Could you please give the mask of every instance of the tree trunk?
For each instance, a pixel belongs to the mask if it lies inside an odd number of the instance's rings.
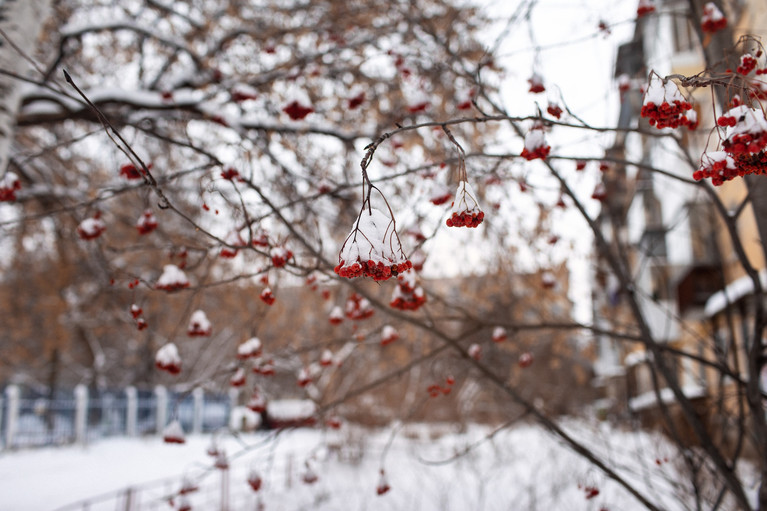
[[[16,75],[27,76],[33,67],[29,59],[34,55],[39,35],[50,12],[51,0],[0,0],[0,69]],[[3,73],[0,77],[0,176],[5,174],[10,156],[23,82],[17,78]]]

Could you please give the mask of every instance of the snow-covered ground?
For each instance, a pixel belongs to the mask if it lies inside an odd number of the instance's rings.
[[[213,459],[205,453],[211,445],[211,435],[189,437],[184,445],[164,444],[160,438],[102,440],[86,447],[74,446],[0,453],[0,511],[50,511],[90,497],[91,505],[68,509],[125,509],[125,487],[134,486],[131,510],[171,510],[167,497],[178,491],[185,475],[201,487],[188,498],[193,510],[219,509],[224,473],[229,473],[229,510],[256,509],[259,497],[267,510],[406,510],[417,511],[538,509],[568,511],[629,510],[644,509],[633,497],[537,426],[520,425],[488,437],[489,427],[470,426],[460,433],[455,426],[411,425],[400,428],[372,431],[343,426],[341,430],[327,432],[309,429],[286,431],[278,435],[262,433],[235,438],[228,434],[217,435],[217,445],[229,454],[230,471],[212,469]],[[589,446],[652,501],[670,511],[684,508],[675,481],[680,480],[678,456],[662,438],[649,434],[615,431],[604,424],[566,423],[568,432],[587,441]],[[256,495],[245,481],[252,469],[264,479],[263,487]],[[384,467],[391,490],[378,497],[379,468]],[[319,478],[312,485],[303,482],[307,463]]]

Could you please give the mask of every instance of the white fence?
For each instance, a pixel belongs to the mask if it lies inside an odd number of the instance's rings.
[[[213,431],[227,425],[236,395],[208,395],[200,388],[185,393],[171,392],[161,385],[147,391],[130,387],[120,390],[91,393],[85,385],[79,385],[69,392],[58,393],[53,399],[16,385],[7,386],[0,397],[0,445],[4,449],[21,447],[81,443],[107,436],[134,436],[160,434],[170,418],[178,419],[186,431],[194,433]]]

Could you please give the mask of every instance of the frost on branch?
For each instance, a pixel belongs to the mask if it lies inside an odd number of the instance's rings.
[[[334,270],[340,277],[353,278],[361,276],[368,276],[377,281],[385,280],[409,269],[413,265],[407,259],[402,249],[400,240],[395,230],[394,219],[377,209],[367,206],[362,211],[355,226],[345,240],[339,255],[339,263]]]
[[[691,120],[684,114],[693,107],[681,93],[676,83],[671,80],[665,80],[652,72],[649,85],[645,94],[641,111],[641,117],[649,119],[648,123],[659,129],[666,128],[676,128],[683,124],[690,129],[694,129],[697,125],[697,118]]]
[[[106,230],[106,226],[103,221],[97,216],[83,220],[77,227],[77,232],[80,238],[84,240],[92,240],[97,238]]]
[[[204,311],[200,310],[196,310],[191,316],[187,332],[188,336],[193,337],[206,336],[210,336],[212,331],[212,326]]]
[[[21,189],[21,184],[17,175],[13,172],[7,172],[0,181],[0,202],[11,202],[16,200],[15,192]]]
[[[451,216],[447,219],[446,223],[448,227],[468,227],[473,228],[482,223],[484,217],[484,213],[481,209],[472,188],[467,181],[460,181],[451,210]]]
[[[156,289],[164,290],[170,292],[179,290],[190,286],[190,284],[184,272],[175,265],[170,264],[164,266],[163,272],[155,285]]]
[[[727,20],[724,15],[713,2],[708,2],[703,9],[703,15],[701,19],[701,28],[703,32],[710,33],[714,33],[725,28],[727,25]]]
[[[172,374],[179,374],[181,370],[181,359],[179,355],[177,347],[174,343],[167,343],[158,350],[155,357],[155,366],[159,369],[167,371]]]
[[[717,120],[718,125],[726,128],[722,144],[723,151],[704,153],[701,159],[701,165],[697,171],[693,173],[693,178],[699,180],[711,177],[713,185],[717,186],[736,177],[751,174],[761,175],[767,173],[767,120],[760,109],[751,108],[745,105],[739,105],[732,108]]]

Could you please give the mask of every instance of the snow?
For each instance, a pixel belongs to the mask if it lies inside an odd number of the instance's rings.
[[[361,509],[382,510],[437,511],[465,509],[492,511],[519,509],[595,510],[601,507],[631,511],[644,509],[636,500],[539,427],[521,424],[494,434],[490,427],[468,424],[461,430],[458,426],[413,424],[402,427],[394,438],[390,429],[371,430],[345,425],[338,432],[304,429],[240,434],[236,438],[224,432],[216,435],[216,448],[229,454],[230,509],[255,509],[256,495],[261,496],[268,511]],[[186,444],[164,444],[160,438],[110,439],[90,445],[7,452],[0,459],[0,510],[31,511],[50,509],[134,486],[134,510],[171,509],[164,500],[185,483],[199,486],[199,491],[187,495],[194,509],[217,509],[223,472],[209,469],[216,460],[206,454],[211,436],[189,435]],[[642,432],[621,431],[603,423],[569,420],[560,424],[663,510],[676,511],[695,504],[690,500],[682,502],[685,487],[681,457],[664,437]],[[740,465],[740,474],[753,500],[758,483],[756,471]],[[93,499],[89,511],[121,509],[116,498]],[[258,494],[254,494],[247,482],[248,475],[256,471],[264,481]],[[319,478],[312,486],[301,482],[308,462]],[[390,490],[383,497],[376,494],[383,467]],[[601,494],[588,501],[579,485],[597,487]]]
[[[713,22],[718,21],[724,18],[724,15],[713,2],[709,2],[704,6],[703,11],[702,22],[710,21]]]
[[[84,234],[85,236],[92,237],[98,236],[100,233],[104,231],[106,227],[103,221],[97,218],[87,218],[82,221],[78,226],[78,230]]]
[[[707,300],[704,309],[704,315],[707,317],[712,317],[726,308],[728,304],[734,303],[741,299],[754,291],[753,282],[749,276],[744,276],[727,285],[725,289],[714,294]],[[761,270],[759,273],[759,278],[762,286],[767,288],[767,270]]]
[[[528,151],[532,152],[539,148],[546,145],[544,133],[542,129],[532,129],[527,132],[524,138],[524,146]]]
[[[160,288],[188,285],[189,282],[184,272],[175,265],[170,264],[163,267],[163,272],[155,285]]]
[[[470,184],[466,181],[460,181],[456,192],[454,201],[451,210],[451,214],[454,213],[459,215],[465,212],[476,214],[482,213],[474,192]]]
[[[179,441],[183,442],[185,437],[183,429],[180,422],[177,420],[172,420],[163,430],[162,435],[164,439],[169,439],[173,441]]]
[[[361,214],[357,225],[352,229],[340,254],[340,259],[348,264],[369,261],[386,265],[405,263],[405,261],[400,242],[395,232],[393,219],[376,208],[365,208]]]
[[[207,333],[209,334],[212,329],[212,326],[204,311],[202,310],[197,310],[192,313],[190,318],[188,330],[191,332],[203,333]]]
[[[289,421],[306,418],[312,416],[316,411],[316,406],[314,402],[309,400],[291,399],[270,401],[267,406],[268,417],[278,421]],[[306,372],[308,377],[308,370]]]
[[[630,410],[634,411],[638,411],[652,407],[657,404],[657,397],[655,391],[648,391],[630,399],[628,405]],[[689,399],[694,399],[706,396],[706,388],[698,385],[686,385],[681,388],[683,394]],[[659,391],[661,399],[663,403],[670,403],[675,402],[676,398],[670,388],[664,388]]]
[[[261,352],[262,348],[262,344],[259,338],[253,337],[239,345],[237,350],[237,354],[239,358],[247,358],[253,356],[257,356]]]
[[[155,357],[155,362],[159,365],[164,366],[179,365],[181,361],[177,347],[174,343],[168,343],[159,348]]]
[[[658,106],[665,102],[672,104],[675,102],[685,102],[686,100],[679,90],[675,82],[669,80],[664,83],[662,79],[654,73],[651,77],[650,83],[644,98],[643,105],[652,103]]]
[[[740,105],[727,111],[724,115],[726,117],[732,117],[737,120],[737,124],[734,126],[727,127],[725,139],[731,140],[735,135],[748,134],[760,134],[767,131],[767,121],[762,110],[751,108],[745,105]]]

